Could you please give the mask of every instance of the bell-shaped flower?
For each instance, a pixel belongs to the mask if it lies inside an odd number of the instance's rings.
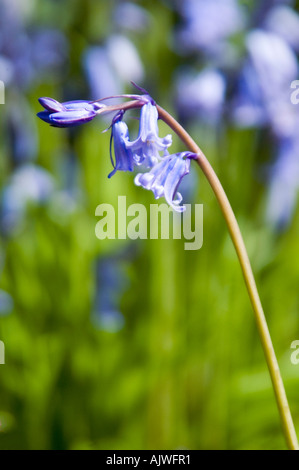
[[[189,173],[190,167],[190,159],[195,158],[195,154],[188,152],[183,152],[166,156],[152,168],[149,172],[137,174],[134,181],[137,186],[141,186],[145,189],[152,190],[156,199],[164,197],[169,205],[177,212],[181,212],[185,211],[185,207],[180,205],[182,198],[181,194],[177,191],[183,177]]]
[[[149,102],[143,105],[141,109],[139,130],[139,134],[136,140],[127,143],[127,148],[133,152],[134,159],[137,165],[143,165],[147,167],[153,167],[159,160],[161,158],[159,152],[167,153],[167,149],[172,143],[172,136],[168,135],[161,139],[158,134],[158,112],[156,106],[149,101]]]
[[[122,116],[117,116],[112,123],[112,130],[110,144],[110,155],[111,159],[114,169],[108,176],[109,178],[113,176],[117,171],[128,171],[132,172],[135,164],[132,151],[127,147],[129,140],[129,133],[128,128],[126,123],[121,120]],[[112,141],[113,145],[115,160],[115,164],[112,157]]]
[[[37,116],[54,127],[73,127],[82,124],[91,120],[97,115],[97,111],[105,106],[104,104],[100,104],[96,102],[90,102],[82,100],[70,101],[61,103],[51,98],[39,98],[40,103],[45,109],[45,111],[39,112]]]

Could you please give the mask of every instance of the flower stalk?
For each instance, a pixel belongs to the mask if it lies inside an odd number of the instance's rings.
[[[108,176],[113,176],[116,171],[133,171],[134,167],[142,165],[147,172],[137,174],[134,181],[137,186],[152,190],[156,199],[164,197],[170,206],[177,212],[182,212],[186,209],[181,203],[182,199],[181,194],[177,191],[182,178],[189,173],[190,159],[196,160],[207,179],[217,199],[228,227],[229,232],[239,259],[245,282],[253,308],[259,334],[270,374],[285,437],[289,450],[299,450],[298,441],[273,345],[246,249],[238,223],[226,194],[215,172],[202,151],[183,127],[166,111],[155,103],[147,92],[134,84],[144,95],[118,95],[110,98],[129,98],[130,101],[114,105],[106,105],[102,103],[106,98],[94,101],[74,101],[61,103],[51,98],[43,98],[39,100],[45,110],[38,113],[38,117],[52,126],[57,127],[71,127],[86,123],[98,115],[112,112],[116,113],[111,125],[110,155],[114,169]],[[177,135],[185,145],[189,151],[169,155],[168,149],[172,142],[171,134],[161,139],[158,134],[158,118],[162,119]],[[135,141],[130,141],[128,127],[122,120],[125,111],[141,107],[139,135]],[[114,147],[115,164],[112,158],[111,148],[113,141]]]
[[[245,282],[254,312],[258,330],[272,382],[273,387],[281,420],[283,430],[287,445],[290,450],[299,450],[298,441],[289,406],[277,359],[275,353],[267,323],[257,288],[249,259],[240,229],[230,203],[222,186],[215,172],[202,151],[182,126],[168,113],[164,109],[157,105],[159,117],[174,131],[189,150],[197,155],[196,161],[202,170],[208,181],[217,199],[228,227],[229,232],[239,259]]]

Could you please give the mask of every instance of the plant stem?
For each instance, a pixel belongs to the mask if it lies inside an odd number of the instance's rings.
[[[269,370],[285,437],[289,449],[294,450],[299,450],[298,442],[283,382],[281,376],[278,363],[258,292],[247,252],[237,221],[225,192],[217,176],[209,162],[201,150],[186,131],[172,116],[159,106],[157,106],[159,116],[178,136],[182,140],[189,150],[197,155],[197,162],[205,175],[213,190],[220,206],[226,222],[239,259],[246,285],[253,308],[258,329],[266,360]]]

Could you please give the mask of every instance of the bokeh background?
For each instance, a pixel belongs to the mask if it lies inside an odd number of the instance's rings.
[[[298,79],[299,17],[294,1],[265,0],[257,1],[217,0],[155,1],[49,0],[0,0],[0,79],[5,83],[5,104],[0,104],[0,189],[1,193],[0,306],[0,338],[5,344],[5,365],[0,365],[0,448],[10,449],[285,449],[272,388],[240,268],[220,211],[209,186],[195,164],[182,189],[185,203],[204,203],[204,244],[200,251],[184,251],[184,240],[98,240],[95,235],[95,208],[102,203],[117,205],[117,195],[127,195],[127,205],[138,202],[148,206],[155,201],[152,193],[134,186],[132,175],[120,172],[108,180],[111,164],[109,156],[109,132],[101,134],[110,122],[100,118],[72,130],[52,128],[37,118],[39,96],[50,96],[59,100],[90,99],[132,91],[130,79],[148,89],[156,101],[181,121],[205,152],[223,184],[238,218],[253,266],[296,425],[299,433],[299,366],[291,364],[291,343],[299,338],[298,297],[299,259],[299,217],[297,201],[299,181],[299,105],[291,104],[291,81]],[[133,133],[138,129],[137,120],[128,121]],[[185,150],[175,138],[173,151]],[[161,124],[161,135],[169,131]]]

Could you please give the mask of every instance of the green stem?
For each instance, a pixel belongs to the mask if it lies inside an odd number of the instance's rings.
[[[213,190],[220,206],[226,222],[239,259],[246,285],[253,308],[258,329],[266,360],[269,370],[285,437],[289,449],[294,450],[299,450],[298,442],[283,382],[281,376],[277,359],[274,350],[271,338],[262,306],[256,285],[246,248],[235,216],[225,192],[216,174],[204,154],[184,128],[168,113],[161,107],[157,106],[159,116],[178,136],[182,140],[189,150],[197,155],[197,162],[205,175]]]

